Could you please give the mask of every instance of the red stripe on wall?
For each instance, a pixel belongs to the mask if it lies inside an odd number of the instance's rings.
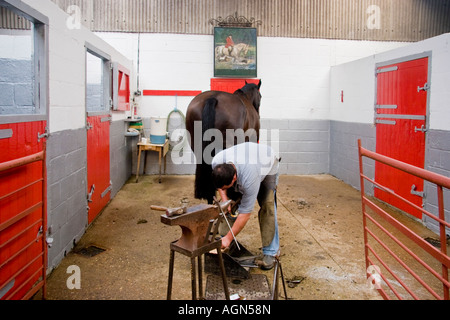
[[[201,93],[203,91],[191,90],[143,90],[143,95],[146,96],[195,96]]]

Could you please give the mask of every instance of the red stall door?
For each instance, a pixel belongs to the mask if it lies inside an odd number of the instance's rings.
[[[45,139],[38,137],[45,132],[46,122],[42,121],[18,123],[0,125],[0,264],[0,300],[7,299],[28,299],[43,286],[45,292],[45,281],[47,253],[47,247],[45,239],[46,227],[46,193],[45,148]]]
[[[88,196],[88,220],[89,224],[94,220],[110,200],[110,193],[111,189],[110,176],[110,114],[104,114],[106,115],[87,116],[87,152]]]
[[[425,155],[425,145],[428,79],[428,57],[385,66],[377,68],[376,138],[376,152],[424,169]],[[376,181],[390,189],[404,198],[419,206],[423,204],[423,191],[424,183],[422,179],[406,174],[396,169],[390,168],[378,162],[375,167],[375,175]],[[418,218],[422,218],[421,211],[412,208],[377,187],[374,192],[376,197]]]
[[[245,82],[250,83],[258,84],[260,80],[258,79],[230,79],[216,78],[212,78],[211,81],[211,90],[216,91],[222,91],[226,92],[233,93],[237,90],[245,86]]]

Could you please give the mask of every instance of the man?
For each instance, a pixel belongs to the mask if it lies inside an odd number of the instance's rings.
[[[226,39],[226,43],[225,48],[228,49],[229,54],[230,56],[233,50],[233,48],[235,44],[233,40],[231,35],[229,35]]]
[[[213,158],[212,163],[213,171],[212,175],[214,183],[223,201],[228,200],[227,191],[234,190],[241,193],[242,197],[238,207],[238,215],[232,227],[232,230],[235,236],[244,228],[248,221],[257,199],[260,207],[258,214],[263,250],[263,258],[261,264],[261,268],[265,270],[269,270],[275,265],[275,256],[279,255],[279,241],[277,217],[276,191],[278,180],[278,175],[279,159],[272,148],[266,145],[249,142],[236,145],[220,152]],[[233,234],[229,231],[222,239],[222,248],[228,248],[233,239]]]

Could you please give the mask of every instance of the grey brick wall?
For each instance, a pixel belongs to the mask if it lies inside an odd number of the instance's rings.
[[[369,124],[360,124],[335,121],[330,121],[330,174],[342,180],[360,191],[358,154],[357,145],[357,140],[361,139],[364,148],[374,151],[376,150],[376,128]],[[425,169],[445,176],[450,177],[450,131],[432,130],[427,131],[427,146],[425,164]],[[424,209],[438,216],[437,195],[437,189],[435,185],[431,183],[425,182],[425,188]],[[363,163],[365,173],[369,178],[374,178],[375,174],[374,160],[365,159]],[[444,202],[447,209],[445,211],[446,221],[450,221],[450,190],[444,189]],[[424,215],[423,221],[427,227],[437,233],[439,232],[439,226],[435,220]],[[366,193],[373,196],[373,186],[367,182],[365,186]],[[447,230],[447,234],[450,234],[450,230]]]
[[[261,132],[268,132],[264,139],[264,134],[261,135],[261,142],[266,143],[279,150],[282,160],[280,166],[280,174],[321,174],[329,172],[329,120],[313,120],[309,121],[301,120],[261,119]],[[175,164],[172,160],[172,155],[170,151],[167,156],[167,174],[195,174],[195,164]],[[147,169],[146,174],[156,174],[159,172],[158,159],[158,154],[155,152],[148,152],[147,159]],[[133,153],[133,167],[132,171],[135,175],[137,167],[137,148]],[[144,118],[144,131],[147,138],[149,137],[149,122]],[[140,171],[141,175],[143,172],[143,160],[141,160]],[[193,152],[187,146],[187,152],[190,154]],[[137,144],[137,139],[133,139],[133,144]],[[191,159],[191,155],[187,158]]]
[[[48,217],[49,237],[53,238],[53,243],[48,252],[49,269],[54,268],[73,247],[74,241],[78,241],[84,233],[87,226],[87,218],[86,181],[87,177],[86,162],[86,130],[84,129],[70,130],[60,132],[52,133],[48,139],[47,146],[47,170],[48,202]]]
[[[280,174],[321,174],[329,172],[329,121],[325,120],[302,120],[280,119],[263,119],[261,122],[261,129],[268,131],[267,139],[269,144],[274,143],[273,130],[279,130],[279,152],[282,159],[280,165]]]
[[[111,175],[112,187],[111,198],[114,197],[131,175],[132,163],[132,147],[138,142],[131,140],[133,139],[125,136],[128,126],[124,121],[115,121],[111,123],[110,136],[110,141],[111,155],[110,159],[111,165]]]
[[[4,115],[19,114],[29,114],[35,111],[33,99],[33,86],[32,75],[33,77],[32,62],[29,60],[20,60],[0,58],[0,114]]]
[[[432,130],[427,131],[427,139],[426,162],[425,169],[442,175],[450,178],[450,131]],[[437,188],[434,184],[426,182],[424,188],[425,194],[424,209],[437,216],[438,214]],[[446,208],[445,213],[446,221],[450,221],[450,190],[444,188],[444,204]],[[425,216],[423,220],[427,227],[437,233],[439,232],[439,227],[437,223],[434,219]],[[447,234],[450,234],[450,230],[447,228]]]
[[[330,121],[330,174],[342,180],[360,191],[359,169],[358,148],[357,140],[360,139],[364,148],[375,151],[376,145],[376,130],[374,126],[370,124],[350,123],[348,122]],[[373,161],[369,159],[365,159],[363,163],[364,168],[364,172],[369,178],[374,178],[375,167]],[[365,186],[366,193],[373,195],[373,188],[368,182]]]
[[[88,225],[87,216],[87,163],[86,128],[75,130],[70,130],[53,133],[49,136],[47,143],[47,174],[48,196],[48,217],[49,237],[53,238],[53,243],[48,252],[49,271],[57,266],[66,253],[70,252],[85,232]],[[111,168],[111,179],[113,188],[111,194],[112,199],[131,175],[131,144],[124,135],[128,126],[122,121],[116,121],[111,124],[110,144],[111,156],[110,160]]]
[[[101,111],[105,110],[103,92],[103,85],[101,84],[93,84],[87,83],[86,86],[86,109],[88,112],[92,112]]]

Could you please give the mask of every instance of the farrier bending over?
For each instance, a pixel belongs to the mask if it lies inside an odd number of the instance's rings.
[[[267,270],[271,269],[274,265],[275,261],[275,256],[279,254],[279,241],[277,217],[276,188],[277,190],[278,177],[279,159],[275,152],[270,146],[249,142],[236,145],[220,152],[213,158],[212,163],[213,172],[212,175],[214,183],[223,201],[228,200],[227,190],[232,189],[242,194],[241,201],[238,208],[239,213],[231,229],[236,237],[244,228],[250,218],[251,211],[252,213],[256,201],[258,201],[260,208],[258,215],[260,227],[263,251],[263,259],[261,267]],[[228,232],[222,239],[222,248],[228,248],[233,239],[232,232]]]

